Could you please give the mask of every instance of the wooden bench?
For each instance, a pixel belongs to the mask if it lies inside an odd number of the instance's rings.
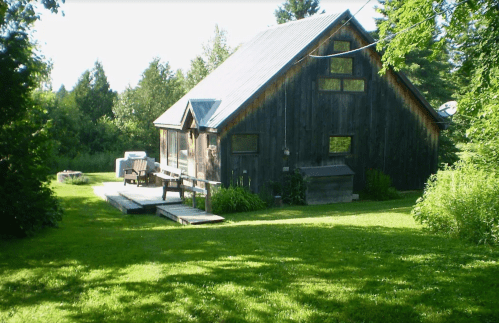
[[[182,179],[187,180],[192,182],[192,186],[185,185],[181,184],[182,189],[192,192],[193,206],[196,209],[196,193],[200,193],[205,195],[205,210],[208,214],[212,212],[211,193],[211,185],[218,185],[222,183],[220,182],[212,181],[200,179],[186,175],[181,175]],[[199,181],[205,184],[205,188],[200,188],[196,186]]]
[[[167,191],[178,192],[180,193],[180,196],[183,200],[182,177],[182,173],[183,171],[177,168],[169,166],[161,166],[161,172],[157,173],[152,173],[157,177],[162,179],[163,183],[163,192],[162,199],[165,200]],[[171,185],[175,183],[175,186]]]
[[[124,185],[126,186],[127,180],[130,184],[131,180],[136,181],[138,187],[140,184],[141,179],[143,179],[144,183],[147,183],[147,160],[143,159],[137,159],[133,161],[132,168],[130,168],[124,169]]]

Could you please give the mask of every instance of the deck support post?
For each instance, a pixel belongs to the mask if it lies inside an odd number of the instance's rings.
[[[207,213],[211,213],[212,211],[211,194],[211,187],[210,183],[205,183],[206,194],[205,203],[205,210]]]
[[[196,193],[197,192],[193,191],[192,198],[193,208],[196,208]],[[197,182],[198,181],[194,180],[191,182],[193,183],[192,186],[195,187],[197,183]]]

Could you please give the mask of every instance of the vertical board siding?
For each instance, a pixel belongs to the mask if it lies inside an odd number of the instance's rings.
[[[347,164],[355,173],[353,181],[354,189],[358,191],[365,186],[365,171],[370,168],[378,168],[391,176],[395,187],[402,190],[422,188],[428,176],[436,171],[439,130],[432,118],[415,96],[394,72],[389,71],[380,77],[381,61],[379,56],[372,48],[348,55],[354,58],[353,76],[365,79],[366,91],[361,93],[330,93],[318,91],[317,79],[321,76],[329,76],[329,60],[308,58],[290,68],[287,72],[270,86],[241,113],[228,123],[220,133],[219,154],[220,179],[226,186],[241,179],[255,192],[269,181],[279,181],[284,174],[283,167],[289,167],[292,172],[297,167]],[[230,139],[232,134],[253,133],[259,135],[259,152],[255,154],[231,154]],[[353,28],[346,26],[330,40],[323,39],[317,52],[322,55],[332,53],[333,40],[348,40],[354,49],[368,44]],[[337,156],[329,155],[329,139],[331,135],[352,135],[352,154]],[[289,157],[284,155],[285,142],[290,151]],[[201,161],[199,149],[197,157]]]

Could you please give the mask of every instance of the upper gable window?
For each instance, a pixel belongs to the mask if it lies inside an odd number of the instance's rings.
[[[365,90],[365,80],[361,79],[344,79],[343,82],[343,91],[350,92],[364,92]]]
[[[341,80],[336,78],[319,78],[319,90],[324,91],[341,91]]]
[[[333,46],[333,50],[336,52],[343,52],[350,51],[350,42],[348,41],[334,41]]]
[[[353,73],[353,58],[333,57],[332,57],[330,61],[330,73],[333,74],[347,74],[352,75]]]

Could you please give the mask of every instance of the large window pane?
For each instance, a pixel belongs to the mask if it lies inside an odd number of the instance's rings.
[[[231,139],[232,148],[232,152],[235,153],[257,153],[258,151],[258,135],[256,134],[246,134],[242,135],[233,135]]]
[[[168,133],[168,165],[173,167],[177,167],[177,133],[178,132],[169,130]]]
[[[340,79],[330,78],[320,78],[319,81],[319,90],[324,91],[340,91],[341,89],[341,83]]]
[[[188,172],[188,133],[179,133],[178,136],[179,156],[178,154],[178,168],[182,170],[186,173]]]
[[[353,60],[352,58],[332,57],[330,63],[331,74],[350,74],[350,76],[353,72]]]
[[[330,138],[329,149],[329,153],[350,153],[351,151],[351,141],[352,137],[348,136],[331,136]]]
[[[365,90],[365,81],[360,79],[344,79],[343,82],[343,91],[360,92],[364,92]]]

